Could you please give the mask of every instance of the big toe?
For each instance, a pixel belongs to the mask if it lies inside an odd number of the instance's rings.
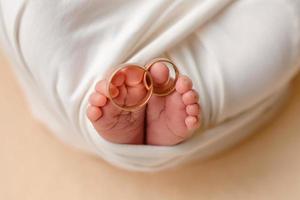
[[[126,95],[124,100],[124,104],[127,106],[132,106],[139,105],[143,103],[142,101],[143,101],[147,94],[147,92],[146,88],[144,84],[144,69],[138,67],[132,66],[128,66],[122,70],[125,77],[125,83],[123,86],[126,90]]]
[[[159,85],[163,84],[167,82],[169,78],[169,70],[167,66],[163,63],[161,62],[157,62],[159,63],[155,63],[150,69],[150,73],[154,82],[154,83]]]
[[[142,82],[144,75],[144,70],[134,66],[134,65],[132,66],[128,66],[126,67],[122,70],[124,75],[125,75],[125,82],[127,86],[134,86],[138,85]]]

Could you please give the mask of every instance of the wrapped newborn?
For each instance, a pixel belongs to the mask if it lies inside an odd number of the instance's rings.
[[[0,35],[5,48],[14,63],[13,67],[24,90],[35,117],[44,123],[61,139],[74,146],[98,155],[109,162],[120,167],[133,170],[151,171],[164,169],[187,161],[206,157],[244,138],[273,115],[286,95],[290,80],[299,72],[300,42],[300,4],[298,0],[198,0],[149,0],[144,1],[100,0],[83,1],[77,0],[0,0],[1,28]],[[168,58],[177,66],[181,76],[175,83],[176,87],[173,93],[159,100],[151,98],[147,106],[135,112],[134,130],[122,125],[116,132],[111,124],[118,124],[121,120],[109,119],[116,108],[109,104],[110,100],[103,89],[110,72],[123,63],[136,63],[141,67],[157,57]],[[122,94],[121,86],[132,87],[140,84],[140,75],[135,70],[121,73],[115,83],[117,96]],[[164,64],[158,63],[151,73],[155,84],[164,83],[166,70]],[[161,112],[166,114],[154,125],[153,115]],[[133,89],[134,98],[142,91]],[[128,91],[127,98],[131,97]]]

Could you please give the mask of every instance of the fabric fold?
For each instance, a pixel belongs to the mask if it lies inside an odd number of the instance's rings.
[[[5,50],[10,53],[11,60],[15,61],[13,67],[26,95],[35,117],[46,125],[61,139],[67,143],[95,154],[113,164],[126,169],[146,171],[162,170],[192,160],[205,157],[237,142],[251,133],[254,128],[259,126],[276,111],[268,113],[278,107],[284,97],[290,81],[299,72],[299,17],[300,9],[298,0],[243,0],[239,1],[229,0],[154,0],[148,1],[96,0],[86,1],[74,0],[70,1],[50,0],[21,1],[15,0],[0,0],[1,18],[1,37],[5,44]],[[109,143],[98,134],[86,117],[86,109],[88,105],[88,99],[97,81],[103,78],[119,64],[127,62],[133,62],[143,65],[155,57],[168,57],[178,66],[181,73],[189,76],[193,81],[195,89],[199,92],[202,109],[203,126],[192,138],[178,145],[170,147],[162,147],[142,145],[123,145]]]

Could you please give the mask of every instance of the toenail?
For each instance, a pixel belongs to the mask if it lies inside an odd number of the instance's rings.
[[[198,95],[195,93],[194,92],[193,98],[196,100],[198,100]]]
[[[182,99],[186,106],[187,105],[193,104],[198,102],[199,98],[197,93],[192,90],[188,92],[184,94],[183,93]]]
[[[192,88],[192,82],[188,77],[184,76],[183,81],[184,83],[182,84],[184,84],[190,88]]]
[[[142,81],[144,74],[144,70],[139,69],[135,67],[127,67],[129,68],[125,68],[124,70],[126,74],[126,76],[125,81],[126,85],[130,86],[134,86],[142,82]]]
[[[150,73],[152,74],[154,82],[156,83],[154,84],[163,84],[168,81],[169,77],[169,70],[167,66],[162,62],[157,62],[159,63],[155,63],[150,69]]]

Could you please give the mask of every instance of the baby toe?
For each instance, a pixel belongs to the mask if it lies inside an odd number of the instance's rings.
[[[176,91],[180,93],[181,94],[183,94],[187,92],[192,89],[192,87],[193,85],[191,80],[186,76],[183,76],[183,75],[179,77],[176,83],[175,87]]]
[[[188,116],[187,118],[186,116],[185,123],[186,125],[188,130],[194,130],[200,127],[200,123],[197,117],[193,116]]]
[[[93,122],[97,121],[102,115],[102,112],[100,108],[95,106],[89,106],[87,110],[87,117]]]
[[[145,70],[134,67],[129,66],[129,67],[124,68],[123,73],[124,71],[125,77],[125,82],[127,86],[133,86],[137,85],[142,82],[142,80],[144,75],[144,71]]]
[[[97,92],[94,92],[90,97],[89,101],[91,105],[101,107],[105,105],[107,101],[107,98],[103,95]]]

